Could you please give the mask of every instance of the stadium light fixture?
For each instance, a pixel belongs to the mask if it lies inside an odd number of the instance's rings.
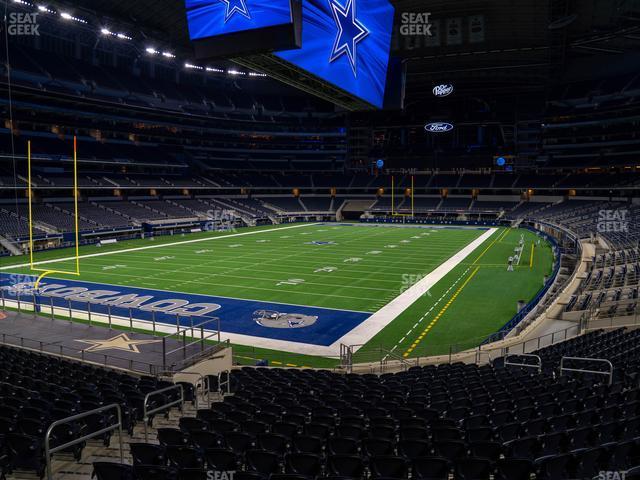
[[[100,31],[103,35],[107,35],[115,37],[119,39],[132,40],[132,37],[123,33],[119,32],[118,33],[110,31],[109,29],[103,27]]]
[[[34,6],[31,3],[24,0],[13,0],[13,3],[15,3],[27,6]]]
[[[157,55],[161,52],[151,47],[148,47],[144,50],[148,53],[153,55]]]
[[[167,58],[175,58],[176,56],[172,53],[167,51],[163,51],[161,55]]]
[[[39,11],[45,13],[54,14],[57,13],[53,10],[44,5],[38,5],[37,7]]]
[[[220,68],[210,67],[209,66],[204,69],[208,72],[223,73],[224,73],[224,69],[218,69]]]
[[[60,12],[60,16],[65,20],[71,20],[77,22],[86,24],[88,22],[87,21],[78,17],[76,17],[67,12]]]
[[[245,75],[245,72],[240,71],[236,70],[227,70],[227,73],[231,75]]]
[[[201,66],[191,64],[187,62],[184,66],[189,69],[203,70],[205,69]]]

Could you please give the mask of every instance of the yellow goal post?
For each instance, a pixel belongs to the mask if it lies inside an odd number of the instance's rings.
[[[73,214],[74,218],[75,252],[75,270],[62,270],[36,267],[37,262],[34,262],[34,237],[33,232],[34,228],[33,209],[32,157],[31,156],[31,141],[27,141],[28,179],[28,208],[30,269],[35,272],[39,272],[34,288],[37,291],[39,284],[44,277],[51,274],[80,275],[79,238],[79,222],[78,199],[79,196],[77,166],[77,137],[73,136],[73,188],[74,210]]]

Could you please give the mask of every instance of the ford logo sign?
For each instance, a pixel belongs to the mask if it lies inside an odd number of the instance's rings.
[[[433,88],[433,92],[434,96],[439,97],[445,97],[453,93],[454,89],[453,85],[451,84],[440,84],[442,85],[438,85]]]
[[[440,133],[452,131],[454,127],[452,124],[443,122],[436,122],[434,123],[430,123],[424,126],[426,131],[432,133]]]

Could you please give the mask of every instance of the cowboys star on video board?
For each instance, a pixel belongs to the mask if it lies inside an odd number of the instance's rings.
[[[185,0],[186,13],[190,39],[192,39],[197,58],[208,58],[238,55],[257,52],[266,52],[289,48],[296,48],[300,46],[301,8],[299,0]]]
[[[201,59],[222,56],[231,57],[240,64],[253,54],[262,55],[259,62],[261,71],[268,74],[272,71],[281,74],[283,67],[294,74],[286,76],[289,83],[295,84],[295,77],[301,75],[317,79],[338,89],[345,95],[358,100],[362,106],[382,108],[385,102],[386,82],[398,82],[401,70],[400,63],[389,61],[393,23],[394,9],[388,0],[186,0],[185,4],[190,37],[193,41],[196,57]]]
[[[187,21],[191,40],[195,40],[247,30],[262,28],[292,23],[293,19],[289,0],[186,0],[185,4],[187,12]]]
[[[388,68],[394,10],[388,0],[304,0],[302,8],[303,27],[302,32],[302,48],[277,52],[276,56],[293,64],[321,78],[378,107],[382,107]]]

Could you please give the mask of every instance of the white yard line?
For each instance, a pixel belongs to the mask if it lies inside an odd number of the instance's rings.
[[[281,231],[285,230],[319,225],[319,223],[312,223],[292,226],[252,231],[206,238],[180,241],[125,249],[91,254],[82,255],[78,258],[89,258],[119,254],[166,247],[171,246],[188,244],[193,243],[197,243],[243,236],[275,231]],[[42,265],[74,260],[76,256],[35,262],[33,265]],[[32,266],[28,263],[21,264],[0,267],[0,270],[8,270]]]

